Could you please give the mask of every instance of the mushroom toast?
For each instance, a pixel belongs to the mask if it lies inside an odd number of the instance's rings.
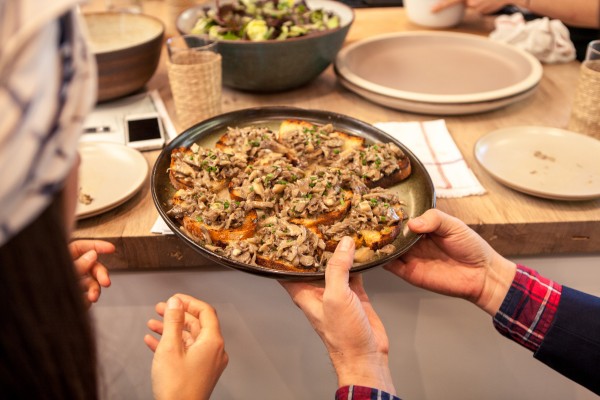
[[[409,159],[398,146],[392,143],[366,144],[364,138],[337,131],[330,123],[322,126],[299,120],[284,120],[277,131],[259,126],[229,128],[212,149],[196,145],[172,149],[168,178],[176,189],[167,214],[178,221],[183,232],[193,240],[209,250],[239,262],[280,270],[303,272],[322,271],[342,236],[352,236],[356,244],[355,262],[368,262],[379,254],[390,254],[395,250],[392,243],[402,229],[402,221],[407,217],[398,194],[388,189],[410,176],[411,166]]]

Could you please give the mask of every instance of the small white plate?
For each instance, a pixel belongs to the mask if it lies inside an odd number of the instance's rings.
[[[79,143],[79,150],[81,161],[79,172],[79,186],[82,193],[89,195],[92,199],[90,204],[77,203],[76,218],[81,219],[97,215],[113,209],[133,197],[142,186],[146,179],[149,168],[147,162],[140,152],[123,145],[122,144],[108,143]]]
[[[479,139],[474,147],[475,157],[484,169],[500,182],[516,190],[539,197],[558,200],[588,200],[600,197],[600,141],[585,135],[557,128],[536,126],[520,126],[500,129],[492,132]]]

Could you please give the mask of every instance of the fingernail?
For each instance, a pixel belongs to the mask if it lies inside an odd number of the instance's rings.
[[[349,237],[343,237],[339,243],[339,250],[343,251],[347,251],[351,248],[353,243],[353,239]]]
[[[181,306],[181,302],[177,297],[173,296],[174,297],[170,297],[167,302],[167,308],[170,309],[178,309],[182,308]]]

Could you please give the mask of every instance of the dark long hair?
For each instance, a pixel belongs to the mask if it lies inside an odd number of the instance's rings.
[[[97,399],[96,353],[89,317],[86,312],[71,257],[68,250],[65,232],[61,196],[57,196],[53,203],[32,223],[0,248],[0,356],[0,396],[11,399]]]

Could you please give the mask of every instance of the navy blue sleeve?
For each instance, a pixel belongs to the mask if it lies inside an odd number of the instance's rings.
[[[554,321],[534,357],[568,378],[582,385],[600,396],[600,298],[564,286]]]

